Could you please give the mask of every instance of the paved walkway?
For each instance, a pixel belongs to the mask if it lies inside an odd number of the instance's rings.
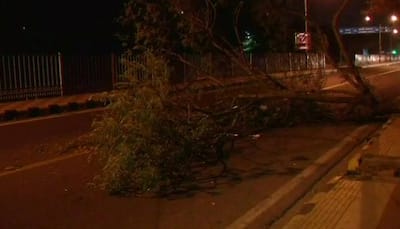
[[[104,94],[100,92],[98,93],[91,93],[74,95],[68,96],[64,96],[45,98],[41,98],[32,100],[18,101],[4,103],[0,103],[0,121],[5,121],[28,117],[37,116],[40,114],[29,114],[29,111],[33,109],[40,110],[41,114],[39,115],[45,115],[51,113],[58,113],[62,110],[54,111],[49,111],[52,106],[57,105],[60,109],[69,110],[73,110],[85,108],[97,107],[101,104],[89,104],[90,101],[98,103],[101,99],[101,95]],[[70,104],[75,104],[75,108],[74,106]]]
[[[352,160],[350,160],[350,164],[356,160],[361,163],[358,166],[350,165],[351,171],[359,174],[355,176],[340,176],[336,177],[327,183],[327,187],[331,187],[329,191],[316,193],[311,200],[304,204],[303,208],[282,228],[289,229],[298,229],[302,228],[313,229],[331,228],[350,229],[400,228],[400,221],[399,217],[400,207],[400,178],[395,176],[396,169],[400,168],[397,162],[400,158],[400,141],[398,141],[400,134],[400,117],[394,117],[383,125],[382,129],[363,146]]]

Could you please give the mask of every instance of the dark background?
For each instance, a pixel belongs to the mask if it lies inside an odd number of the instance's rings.
[[[83,0],[79,1],[75,0],[64,1],[36,0],[27,1],[9,0],[0,0],[0,52],[64,52],[106,52],[120,48],[118,40],[115,36],[118,27],[115,18],[120,15],[122,4],[122,0],[99,1]]]
[[[118,30],[118,24],[115,19],[122,13],[123,0],[109,0],[105,1],[81,0],[71,0],[67,1],[63,0],[0,0],[0,53],[52,53],[57,52],[70,53],[97,53],[95,52],[107,53],[120,50],[120,43],[115,35]],[[335,11],[338,8],[340,1],[334,0],[309,0],[310,15],[310,19],[314,21],[329,31],[332,18]],[[344,14],[341,26],[365,26],[363,11],[366,7],[366,0],[353,0],[351,4]],[[359,35],[345,37],[350,40],[357,39],[357,46],[365,37],[371,48],[376,48],[376,36],[372,35],[367,36]]]

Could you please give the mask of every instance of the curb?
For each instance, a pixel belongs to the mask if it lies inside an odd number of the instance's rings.
[[[346,173],[350,175],[360,175],[360,168],[362,161],[362,157],[364,156],[365,152],[369,150],[370,146],[375,143],[376,139],[380,137],[382,133],[386,128],[386,127],[392,123],[393,117],[394,116],[390,116],[386,122],[379,126],[377,130],[375,132],[362,146],[361,151],[357,153],[349,159],[348,163],[347,164],[347,169]]]
[[[393,163],[398,166],[400,161],[400,157],[394,156],[386,155],[386,152],[382,151],[376,151],[372,149],[374,144],[379,144],[379,139],[384,131],[390,126],[395,118],[396,116],[398,119],[398,116],[391,115],[387,121],[381,125],[378,129],[362,146],[361,150],[357,153],[348,161],[347,168],[347,174],[352,175],[362,176],[365,171],[363,171],[362,167],[364,164],[368,164],[368,160],[375,157],[376,160],[380,160],[382,164],[379,165],[383,168],[390,168],[394,169],[394,177],[400,177],[400,167],[394,168]],[[384,156],[380,159],[379,156]]]
[[[65,113],[91,109],[108,106],[107,102],[92,100],[89,99],[83,102],[76,102],[72,101],[68,102],[52,103],[46,106],[39,106],[41,105],[33,106],[27,106],[22,108],[5,110],[0,114],[0,122],[7,122],[27,119],[47,116],[52,115]]]
[[[391,66],[389,65],[399,64],[400,62],[400,61],[396,61],[392,62],[385,62],[374,64],[360,66],[360,68],[369,68],[381,66]]]
[[[230,229],[251,228],[266,228],[266,226],[270,225],[278,218],[283,215],[286,210],[292,206],[307,193],[312,186],[319,180],[333,167],[358,145],[367,137],[374,133],[378,128],[372,125],[366,125],[358,128],[345,138],[342,141],[319,158],[312,164],[295,177],[281,187],[268,197],[261,201],[256,206],[249,210],[226,228]]]

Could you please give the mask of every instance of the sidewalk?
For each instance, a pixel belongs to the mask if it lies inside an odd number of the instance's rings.
[[[399,168],[400,150],[400,143],[398,140],[400,136],[400,117],[394,117],[383,125],[381,130],[368,141],[356,154],[355,158],[351,159],[348,166],[352,173],[357,173],[357,175],[347,176],[337,176],[325,185],[333,187],[328,191],[315,194],[313,198],[303,205],[303,209],[288,222],[283,228],[286,229],[298,229],[303,228],[312,229],[317,228],[364,229],[371,229],[380,228],[384,229],[395,228],[400,228],[400,221],[399,217],[400,207],[400,179],[396,173]],[[358,166],[354,166],[355,161],[359,162]]]
[[[55,97],[34,99],[35,100],[17,101],[4,103],[0,103],[0,121],[7,121],[19,119],[28,118],[46,115],[59,113],[67,111],[73,111],[83,109],[87,109],[102,106],[104,105],[100,98],[103,93],[99,92],[100,93],[91,93],[66,96]]]

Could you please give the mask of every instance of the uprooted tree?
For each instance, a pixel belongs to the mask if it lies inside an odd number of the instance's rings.
[[[253,66],[243,48],[243,38],[244,24],[240,21],[244,11],[257,18],[257,12],[268,12],[269,21],[253,28],[265,30],[265,47],[282,42],[282,35],[270,36],[275,25],[281,23],[279,14],[289,14],[298,19],[305,19],[297,11],[275,1],[254,1],[255,6],[243,1],[195,1],[185,2],[162,0],[131,0],[126,2],[124,13],[120,20],[125,30],[122,36],[129,54],[139,53],[146,61],[133,61],[127,63],[125,88],[116,92],[112,98],[108,111],[103,118],[95,122],[93,136],[96,148],[93,156],[99,159],[103,167],[102,173],[98,177],[98,185],[112,193],[149,192],[169,192],[194,182],[204,168],[211,165],[222,165],[222,171],[226,171],[226,161],[234,145],[235,139],[272,126],[286,126],[309,120],[357,117],[369,118],[373,116],[380,105],[370,86],[357,70],[349,56],[338,32],[338,23],[343,11],[351,0],[344,0],[334,17],[333,23],[336,39],[349,67],[343,74],[344,79],[356,89],[355,91],[330,91],[322,90],[323,75],[320,71],[301,78],[309,80],[299,86],[299,77],[283,78]],[[232,84],[209,71],[206,66],[193,64],[184,54],[189,52],[203,55],[210,53],[218,53],[240,68],[244,74],[239,84]],[[199,77],[179,84],[171,84],[170,78],[176,73],[170,66],[180,62],[195,69]],[[319,51],[326,51],[326,41],[321,35],[319,45]],[[275,49],[287,50],[289,45],[285,44]],[[309,22],[314,26],[316,33],[320,32],[316,23]],[[215,85],[212,89],[201,85]],[[289,27],[290,23],[286,22],[282,27]],[[141,73],[140,79],[136,74]],[[338,115],[337,110],[343,111]]]

